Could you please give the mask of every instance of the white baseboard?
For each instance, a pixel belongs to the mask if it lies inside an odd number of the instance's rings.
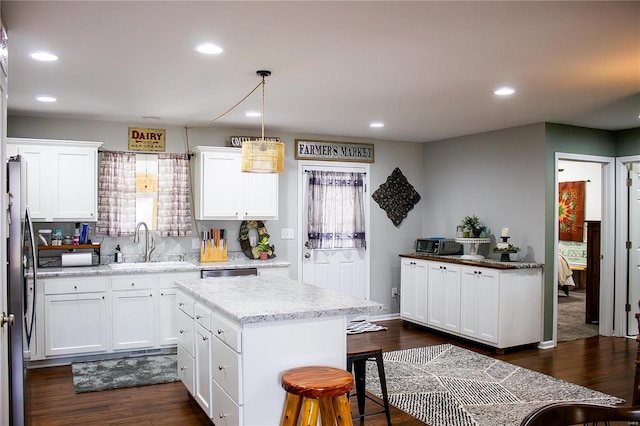
[[[552,340],[549,341],[543,341],[539,343],[538,348],[541,349],[551,349],[555,347],[557,347],[556,346]]]

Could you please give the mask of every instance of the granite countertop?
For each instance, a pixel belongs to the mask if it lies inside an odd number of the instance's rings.
[[[331,316],[365,313],[386,310],[385,306],[378,303],[349,296],[330,290],[280,277],[245,276],[243,277],[224,277],[209,279],[177,280],[176,285],[204,305],[238,323],[251,323],[316,318]]]
[[[486,259],[474,261],[470,260],[462,260],[460,255],[431,255],[410,253],[408,254],[400,254],[400,257],[420,259],[425,260],[429,260],[466,265],[470,265],[498,269],[518,269],[543,268],[545,264],[532,262],[521,262],[517,261],[503,262],[496,259]]]
[[[219,262],[179,261],[156,262],[124,263],[82,267],[50,267],[46,268],[42,267],[38,268],[37,278],[85,276],[105,275],[153,273],[168,272],[179,272],[228,269],[263,268],[278,267],[289,267],[291,262],[279,260],[277,258],[266,260],[252,260],[248,258]]]

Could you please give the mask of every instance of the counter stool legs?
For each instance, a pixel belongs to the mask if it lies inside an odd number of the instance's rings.
[[[384,411],[369,414],[377,414],[385,412],[388,426],[391,426],[391,419],[383,360],[381,348],[374,345],[362,343],[348,343],[347,353],[347,371],[353,371],[355,379],[356,394],[359,416],[362,419],[365,415],[365,399],[368,398],[378,404],[383,406]],[[374,359],[376,361],[382,394],[383,405],[366,395],[365,387],[366,365],[368,359]]]

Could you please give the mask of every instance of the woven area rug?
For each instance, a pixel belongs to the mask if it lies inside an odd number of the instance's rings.
[[[527,414],[538,407],[557,401],[584,401],[613,404],[624,403],[622,399],[595,391],[473,352],[450,344],[445,344],[383,353],[384,365],[390,404],[432,426],[483,426],[518,425]],[[375,363],[367,362],[366,389],[374,395],[382,397]]]
[[[347,334],[358,334],[366,332],[371,332],[387,330],[387,327],[379,325],[362,320],[355,320],[348,323],[347,328]]]
[[[72,363],[72,367],[74,388],[76,393],[88,392],[156,384],[174,382],[178,380],[177,371],[177,360],[176,355],[156,355],[152,356],[145,356],[96,361]]]

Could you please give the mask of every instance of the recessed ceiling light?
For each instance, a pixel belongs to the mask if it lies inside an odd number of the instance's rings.
[[[48,52],[41,51],[38,51],[30,53],[31,58],[32,58],[39,61],[44,61],[48,62],[55,61],[59,58],[57,56]]]
[[[196,45],[196,50],[201,53],[208,54],[219,54],[223,52],[223,49],[211,43],[205,43],[197,46]]]
[[[384,123],[382,122],[371,122],[369,125],[370,127],[375,128],[379,128],[384,127]]]
[[[248,117],[260,117],[262,113],[254,111],[249,111],[248,113],[247,111],[245,115]]]
[[[50,96],[43,95],[41,96],[37,96],[36,99],[37,100],[41,102],[56,102],[57,100],[57,98]]]
[[[503,96],[507,96],[512,94],[516,92],[515,91],[513,88],[509,87],[503,87],[496,89],[493,93],[496,95]]]

